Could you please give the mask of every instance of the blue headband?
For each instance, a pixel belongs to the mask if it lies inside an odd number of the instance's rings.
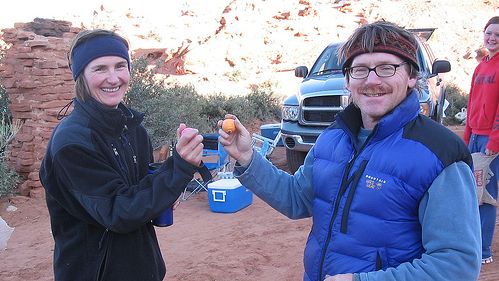
[[[112,35],[98,35],[100,36],[93,37],[81,43],[74,48],[71,55],[71,69],[73,78],[75,81],[89,63],[94,59],[105,56],[117,56],[126,59],[128,64],[128,68],[130,69],[130,60],[127,47],[123,41],[119,37]]]

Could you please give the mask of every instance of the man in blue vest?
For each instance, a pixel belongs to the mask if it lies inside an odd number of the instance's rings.
[[[220,140],[229,154],[237,160],[234,172],[241,183],[277,210],[292,219],[312,217],[313,223],[304,253],[304,280],[326,281],[457,280],[469,281],[478,279],[481,261],[480,223],[475,183],[471,169],[472,159],[463,141],[443,126],[420,114],[417,87],[421,84],[416,54],[417,44],[413,34],[392,23],[381,21],[359,27],[339,50],[346,79],[346,87],[351,92],[352,103],[336,117],[335,122],[320,135],[315,145],[306,157],[304,165],[292,176],[278,169],[252,149],[250,134],[233,114],[225,116],[236,120],[236,131],[229,134],[220,130]]]

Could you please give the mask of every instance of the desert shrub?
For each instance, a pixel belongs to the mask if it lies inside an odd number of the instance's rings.
[[[244,104],[244,97],[240,96],[229,96],[222,93],[216,93],[204,97],[201,114],[206,117],[209,123],[211,124],[210,129],[215,131],[217,128],[217,121],[224,118],[225,114],[229,113],[237,115],[240,119],[240,113],[243,112],[245,106],[249,106]]]
[[[4,86],[0,84],[0,197],[12,194],[20,181],[19,175],[7,165],[5,157],[5,150],[8,144],[15,134],[19,128],[19,124],[12,124],[11,120],[12,120],[10,112],[8,106],[10,102],[5,88]],[[3,53],[0,51],[0,60],[2,56],[3,58]]]
[[[140,108],[142,101],[151,99],[160,95],[164,88],[162,84],[165,79],[160,79],[156,77],[154,71],[148,68],[148,64],[146,58],[139,58],[132,61],[131,77],[129,89],[125,98],[125,102],[133,108]]]
[[[11,118],[10,117],[10,112],[8,108],[9,100],[5,89],[3,85],[0,85],[0,113],[1,117],[4,122],[9,122]]]
[[[188,85],[182,86],[165,87],[164,78],[156,76],[153,70],[149,69],[145,59],[140,58],[133,61],[132,68],[130,87],[126,97],[125,102],[133,108],[146,114],[143,123],[151,137],[154,147],[170,142],[176,139],[176,130],[180,122],[184,123],[188,126],[197,128],[202,132],[210,132],[211,130],[208,124],[208,119],[202,112],[205,102],[203,98],[195,91],[194,87]]]
[[[20,126],[21,125],[17,123],[13,124],[9,122],[7,118],[1,113],[0,128],[0,197],[11,194],[13,193],[17,185],[20,181],[20,178],[18,174],[8,166],[5,160],[5,150],[11,139],[14,137]]]
[[[444,118],[443,123],[446,125],[457,125],[462,123],[462,121],[455,118],[456,113],[460,112],[462,109],[467,107],[468,98],[468,94],[466,93],[454,83],[449,83],[446,88],[446,98],[449,104],[445,112],[446,117]]]
[[[188,126],[196,128],[202,133],[211,133],[217,131],[217,121],[223,118],[226,113],[231,113],[237,115],[241,122],[246,123],[258,119],[263,120],[270,119],[274,120],[280,117],[280,101],[274,97],[271,84],[267,82],[260,85],[253,86],[251,93],[246,96],[231,96],[218,93],[204,96],[197,93],[194,87],[190,85],[177,85],[169,88],[164,86],[164,80],[155,76],[153,71],[147,68],[146,60],[140,59],[133,62],[132,76],[129,90],[125,100],[132,108],[145,113],[144,124],[151,137],[154,147],[176,140],[176,130],[180,122]]]
[[[10,102],[8,95],[4,86],[0,83],[0,197],[12,194],[20,181],[20,176],[12,169],[7,165],[5,157],[5,151],[10,141],[14,136],[20,127],[20,123],[12,124],[12,117],[8,106]],[[0,46],[0,64],[5,55],[5,50],[3,46]]]
[[[281,102],[279,98],[275,95],[273,90],[275,86],[270,82],[265,82],[258,85],[253,85],[251,89],[251,93],[246,97],[248,104],[248,108],[251,110],[250,115],[252,119],[265,120],[273,120],[280,119],[281,113]]]
[[[6,164],[6,162],[2,159],[0,162],[0,197],[3,197],[14,193],[15,189],[17,185],[20,181],[20,176]]]
[[[194,127],[200,130],[201,133],[211,131],[207,116],[202,114],[203,105],[203,101],[201,96],[197,94],[192,86],[177,86],[162,90],[160,95],[144,101],[138,109],[146,114],[144,125],[148,130],[151,136],[154,147],[164,143],[168,143],[176,139],[176,130],[180,123],[184,123],[189,127]]]

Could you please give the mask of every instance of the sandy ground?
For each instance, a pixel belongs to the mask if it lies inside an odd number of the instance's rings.
[[[310,218],[294,221],[288,219],[271,208],[255,196],[252,205],[238,212],[230,214],[214,213],[210,211],[206,192],[202,192],[181,203],[174,213],[174,226],[156,229],[167,267],[167,274],[165,280],[219,281],[290,280],[302,280],[303,265],[302,260],[303,250],[310,227]],[[44,200],[21,197],[14,197],[8,201],[4,199],[0,201],[0,215],[11,226],[16,228],[6,250],[0,253],[0,281],[44,281],[53,280],[52,262],[53,242],[50,232],[50,223]],[[480,281],[499,280],[499,268],[497,262],[483,267]],[[279,166],[286,164],[283,150],[278,148],[272,156],[271,160]],[[12,205],[18,208],[15,212],[6,212],[7,205]],[[499,246],[499,239],[497,234],[493,250],[497,253]]]
[[[251,205],[239,212],[227,214],[211,212],[206,192],[202,192],[181,203],[174,212],[174,226],[156,229],[167,268],[166,280],[281,280],[301,280],[303,269],[302,257],[303,250],[310,227],[310,218],[296,221],[290,220],[277,212],[255,196]],[[52,261],[53,245],[48,214],[44,200],[22,197],[14,197],[9,200],[4,198],[0,202],[0,215],[10,226],[15,228],[6,250],[0,253],[0,280],[7,281],[53,280]],[[277,149],[273,158],[278,165],[285,165],[283,150]],[[10,205],[17,207],[16,211],[7,213],[6,208]]]

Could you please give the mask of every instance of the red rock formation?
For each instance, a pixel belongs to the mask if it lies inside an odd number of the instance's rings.
[[[67,52],[71,40],[80,29],[71,27],[70,22],[53,20],[36,19],[32,22],[23,24],[16,24],[14,28],[4,29],[3,40],[12,46],[6,51],[5,56],[0,65],[0,76],[11,101],[9,108],[14,120],[20,120],[23,124],[7,151],[8,164],[24,177],[24,181],[20,186],[20,194],[37,197],[43,196],[43,190],[39,181],[38,173],[41,161],[44,155],[47,143],[53,129],[58,122],[56,116],[60,109],[69,102],[73,96],[74,83],[67,62]]]
[[[32,22],[16,24],[14,28],[4,29],[3,40],[12,46],[6,51],[5,57],[0,64],[0,77],[11,102],[9,106],[14,121],[18,120],[24,123],[7,150],[7,159],[9,166],[13,167],[24,179],[20,187],[20,194],[27,196],[39,197],[44,195],[42,190],[38,175],[40,164],[53,129],[58,123],[57,116],[59,112],[74,96],[74,84],[67,60],[67,54],[71,41],[81,29],[72,27],[70,22],[63,21],[40,19],[36,19]],[[184,68],[184,57],[189,51],[189,45],[183,45],[170,53],[165,49],[149,49],[137,50],[133,53],[135,57],[146,56],[150,63],[157,66],[157,73],[182,75],[188,72]]]
[[[185,55],[190,51],[189,46],[191,45],[182,43],[182,45],[176,50],[169,50],[165,48],[141,49],[134,50],[132,56],[136,58],[145,57],[149,65],[155,66],[155,73],[169,75],[184,75],[188,73],[193,73],[190,71],[185,69]]]

